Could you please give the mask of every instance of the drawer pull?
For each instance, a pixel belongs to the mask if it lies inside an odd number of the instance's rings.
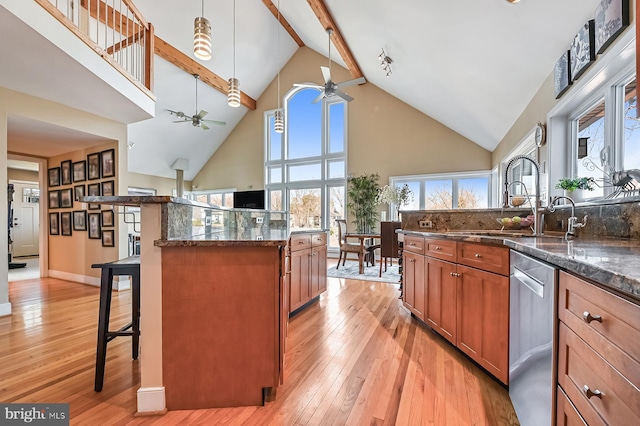
[[[583,320],[587,323],[589,324],[592,321],[596,321],[602,323],[602,317],[599,315],[592,315],[587,311],[586,310],[583,314]]]
[[[435,250],[441,250],[443,249],[439,246],[437,246],[436,245]]]
[[[599,398],[601,399],[602,398],[602,394],[601,391],[597,390],[597,389],[593,391],[590,389],[588,385],[584,385],[583,388],[583,392],[588,399],[589,399],[594,396]]]
[[[460,277],[461,275],[460,273],[450,272],[450,275],[456,277]]]
[[[304,241],[298,241],[298,243],[299,245],[307,243]]]
[[[476,258],[481,258],[481,254],[477,253],[475,255]]]

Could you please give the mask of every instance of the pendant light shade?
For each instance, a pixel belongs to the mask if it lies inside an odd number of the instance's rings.
[[[239,83],[238,79],[234,78],[230,78],[228,82],[228,105],[232,107],[240,107],[240,96]]]
[[[284,121],[283,110],[279,108],[275,111],[274,130],[276,133],[280,133],[280,134],[284,132]]]
[[[210,60],[212,51],[211,46],[212,46],[211,39],[211,26],[208,19],[204,18],[204,0],[202,0],[202,17],[196,17],[194,21],[194,56],[199,59],[204,60]]]

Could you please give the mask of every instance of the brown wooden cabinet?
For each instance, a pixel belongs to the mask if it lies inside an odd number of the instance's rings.
[[[317,297],[326,290],[327,258],[327,235],[324,231],[314,233],[305,233],[292,235],[288,243],[289,250],[290,266],[288,283],[289,291],[289,304],[288,311],[290,313],[301,307],[311,300]]]
[[[418,318],[424,321],[425,294],[424,293],[425,286],[424,279],[424,256],[405,249],[403,253],[403,272],[404,276],[403,287],[403,301],[405,306]]]
[[[425,291],[426,303],[425,322],[453,344],[457,345],[457,296],[456,265],[452,263],[439,260],[428,257],[425,257]]]

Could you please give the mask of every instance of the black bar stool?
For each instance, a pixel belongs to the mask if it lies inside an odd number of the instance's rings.
[[[132,358],[137,360],[139,351],[140,319],[140,256],[131,256],[117,261],[100,264],[93,264],[91,268],[101,268],[101,278],[99,312],[95,378],[94,391],[100,392],[103,386],[107,343],[118,336],[132,336]],[[132,322],[116,331],[108,331],[109,323],[113,282],[113,276],[132,276]]]

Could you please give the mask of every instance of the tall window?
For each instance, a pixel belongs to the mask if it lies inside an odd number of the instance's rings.
[[[346,180],[347,110],[346,103],[338,98],[326,99],[320,103],[311,103],[318,95],[318,90],[313,88],[294,88],[285,97],[285,133],[279,134],[273,130],[274,111],[265,113],[265,188],[267,192],[268,208],[275,210],[287,210],[290,214],[290,231],[325,228],[330,229],[330,246],[338,247],[335,219],[344,218],[346,213],[345,194]]]

